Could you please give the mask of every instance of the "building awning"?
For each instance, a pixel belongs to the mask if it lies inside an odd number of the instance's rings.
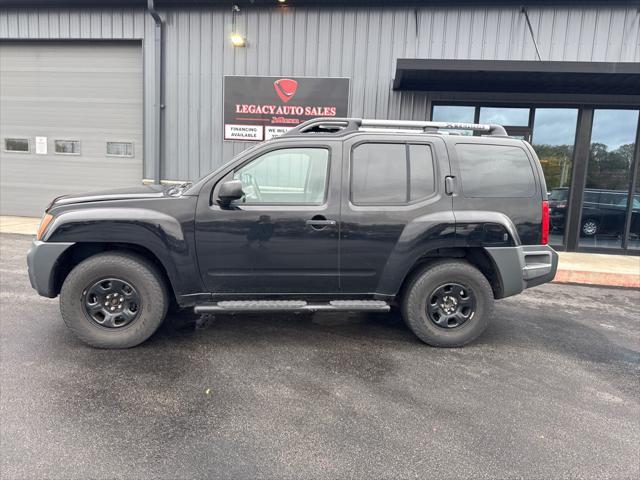
[[[423,59],[397,59],[393,90],[409,90],[463,92],[547,93],[562,94],[601,94],[634,95],[640,94],[640,63],[584,62],[522,61],[448,60]]]

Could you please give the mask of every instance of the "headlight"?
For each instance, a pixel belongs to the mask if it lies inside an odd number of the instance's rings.
[[[38,228],[37,235],[37,240],[41,240],[48,226],[53,219],[53,215],[47,213],[46,212],[42,219]]]

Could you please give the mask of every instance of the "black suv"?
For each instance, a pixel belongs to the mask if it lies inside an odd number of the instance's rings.
[[[275,139],[257,145],[193,184],[154,186],[56,198],[47,209],[27,260],[32,286],[44,297],[60,296],[61,315],[69,328],[86,343],[103,348],[128,348],[143,342],[158,328],[171,304],[201,313],[286,310],[385,311],[398,305],[409,328],[423,341],[433,346],[460,346],[473,340],[486,329],[495,300],[520,293],[523,289],[553,280],[558,256],[547,244],[549,219],[545,182],[538,158],[528,142],[507,137],[503,126],[355,119],[313,119]],[[476,135],[453,135],[439,129],[471,130]]]

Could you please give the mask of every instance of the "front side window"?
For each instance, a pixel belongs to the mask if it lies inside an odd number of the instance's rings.
[[[80,142],[75,140],[55,140],[54,145],[55,143],[55,153],[62,154],[80,154]]]
[[[513,146],[478,144],[457,144],[456,149],[459,159],[459,165],[461,174],[462,188],[465,197],[509,197],[513,198],[522,197],[532,197],[535,191],[535,183],[534,174],[529,159],[522,148]]]
[[[234,172],[234,178],[242,181],[244,196],[242,202],[246,204],[276,204],[319,205],[324,202],[328,175],[329,157],[329,151],[324,148],[290,148],[267,152]]]
[[[423,199],[434,193],[435,187],[433,158],[431,149],[428,145],[395,143],[391,144],[377,143],[365,143],[353,148],[351,163],[351,202],[356,205],[402,205]]]
[[[26,138],[4,138],[4,150],[8,152],[16,152],[27,153],[30,151],[29,146],[29,140]]]

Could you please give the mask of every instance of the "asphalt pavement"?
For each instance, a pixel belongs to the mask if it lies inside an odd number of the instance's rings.
[[[435,349],[417,341],[396,314],[277,314],[204,317],[174,316],[144,345],[125,351],[96,350],[83,345],[64,327],[56,301],[38,297],[29,286],[25,264],[29,236],[0,235],[0,475],[1,479],[86,478],[269,478],[339,479],[346,478],[573,478],[640,478],[640,291],[548,284],[497,303],[494,320],[486,333],[475,343],[460,349]]]

